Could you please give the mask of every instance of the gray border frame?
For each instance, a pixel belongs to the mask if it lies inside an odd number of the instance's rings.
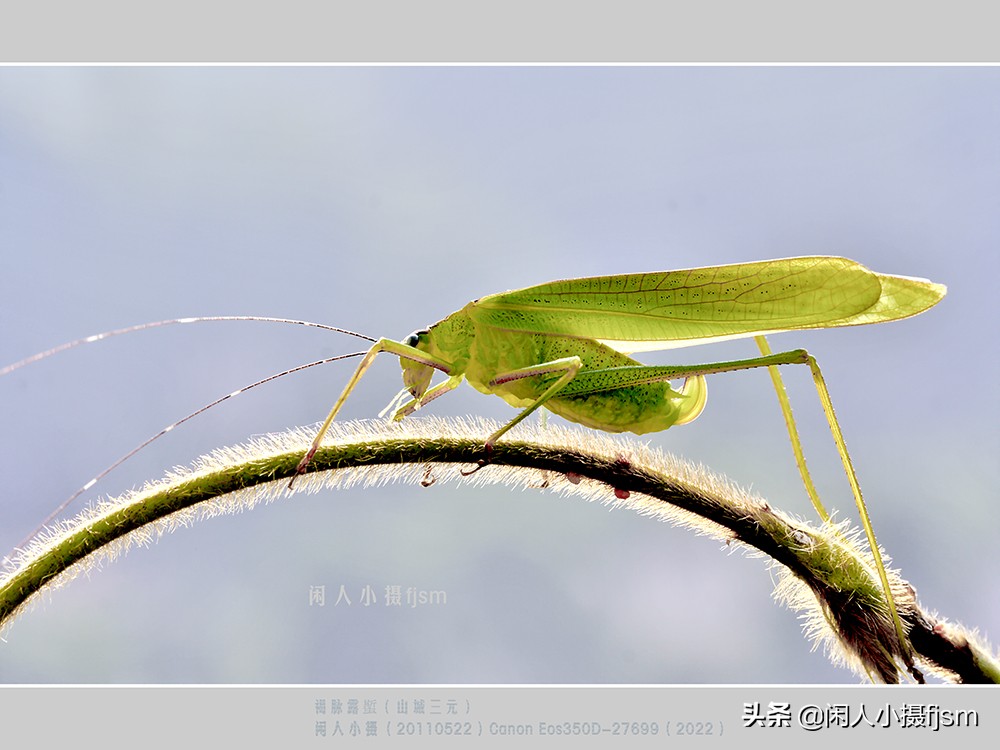
[[[673,0],[627,0],[598,7],[562,0],[539,2],[476,3],[450,0],[348,2],[305,0],[263,4],[218,0],[139,3],[111,0],[78,3],[60,2],[20,3],[6,8],[0,34],[0,62],[100,63],[231,62],[486,63],[617,62],[814,63],[951,62],[980,63],[998,60],[990,6],[985,0],[958,0],[945,4],[916,0],[820,2],[816,0],[707,0],[698,4]]]

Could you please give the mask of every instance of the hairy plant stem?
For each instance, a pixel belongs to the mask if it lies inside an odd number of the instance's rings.
[[[648,451],[629,452],[627,444],[606,442],[592,449],[586,431],[548,430],[528,440],[502,440],[494,446],[489,463],[471,475],[474,482],[508,481],[547,486],[566,492],[580,491],[610,502],[661,515],[733,543],[745,544],[779,563],[799,585],[796,593],[781,592],[790,606],[811,611],[808,627],[838,657],[874,679],[896,683],[900,676],[898,641],[868,551],[857,547],[841,527],[814,527],[789,517],[717,477],[662,462]],[[9,622],[27,601],[53,583],[63,580],[95,553],[122,550],[130,537],[170,528],[227,496],[285,496],[284,485],[295,472],[307,438],[301,433],[261,446],[220,452],[196,469],[94,510],[48,534],[17,554],[0,580],[0,628]],[[349,475],[348,483],[370,472],[406,466],[410,473],[388,477],[433,483],[432,474],[455,476],[461,466],[474,466],[483,459],[483,430],[425,421],[421,432],[365,423],[365,430],[352,432],[350,423],[319,449],[300,482],[302,490],[339,482],[328,477]],[[911,586],[897,576],[892,578],[894,597],[920,667],[947,679],[968,683],[1000,682],[1000,667],[990,650],[970,633],[921,610]],[[517,478],[496,478],[497,473],[521,471]]]

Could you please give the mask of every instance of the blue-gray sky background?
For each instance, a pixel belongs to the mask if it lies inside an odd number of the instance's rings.
[[[600,67],[554,68],[56,68],[0,68],[0,365],[83,335],[146,321],[189,315],[250,314],[304,318],[398,339],[485,294],[562,277],[690,267],[805,254],[847,255],[879,271],[931,278],[950,287],[946,300],[927,315],[892,325],[775,336],[772,347],[808,347],[824,367],[880,538],[927,606],[998,637],[998,383],[996,289],[1000,243],[1000,70],[968,68]],[[59,591],[12,626],[0,648],[0,681],[9,682],[511,682],[519,683],[850,682],[856,678],[811,651],[793,614],[773,604],[766,563],[632,513],[541,494],[447,486],[393,487],[297,497],[177,532]],[[156,331],[85,347],[0,380],[6,481],[0,497],[0,546],[7,550],[74,489],[149,434],[213,398],[279,369],[359,347],[352,339],[315,331],[234,322]],[[727,474],[787,510],[810,517],[766,372],[712,377],[708,411],[692,425],[640,439]],[[105,481],[101,490],[114,494],[221,445],[322,418],[355,365],[342,362],[239,398],[172,434]],[[854,518],[853,504],[805,369],[786,373],[812,466],[827,503]],[[308,607],[309,585],[333,589],[394,584],[447,591],[447,606],[414,610]],[[398,365],[388,357],[372,370],[345,409],[344,418],[372,418],[399,389]],[[434,404],[433,413],[509,418],[509,406],[465,387]],[[647,356],[647,361],[706,361],[754,354],[752,342]]]

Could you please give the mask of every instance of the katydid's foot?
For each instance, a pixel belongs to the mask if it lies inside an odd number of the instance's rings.
[[[307,467],[316,453],[316,448],[312,447],[299,462],[287,486],[287,489],[293,489],[294,482],[300,475],[304,474]]]
[[[460,474],[464,477],[470,476],[478,471],[488,463],[484,460],[480,459],[477,463],[472,469],[468,470],[460,470]]]
[[[484,443],[484,450],[485,456],[477,462],[476,466],[470,470],[466,471],[464,470],[460,470],[460,475],[468,477],[490,463],[493,450],[491,442]]]

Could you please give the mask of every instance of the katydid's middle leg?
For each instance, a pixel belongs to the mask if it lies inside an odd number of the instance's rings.
[[[515,370],[495,376],[490,382],[489,386],[496,386],[522,379],[553,373],[561,373],[557,379],[531,404],[523,410],[514,418],[487,438],[484,445],[485,457],[478,462],[476,467],[469,471],[460,472],[466,477],[489,463],[493,446],[499,438],[554,396],[579,373],[583,363],[579,356],[572,356]]]
[[[489,386],[497,386],[517,380],[553,373],[562,373],[559,377],[530,405],[508,423],[488,437],[485,446],[488,453],[499,438],[561,391],[564,387],[578,375],[582,366],[582,359],[578,356],[573,356],[549,362],[522,368],[498,375],[490,381]]]

